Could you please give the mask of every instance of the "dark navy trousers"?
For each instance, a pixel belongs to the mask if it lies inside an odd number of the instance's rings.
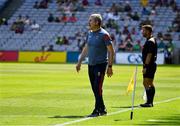
[[[105,107],[102,94],[103,90],[102,88],[105,74],[107,63],[101,63],[103,64],[92,65],[88,65],[88,71],[89,77],[91,84],[92,89],[95,97],[95,109],[101,111],[102,111],[106,108]]]

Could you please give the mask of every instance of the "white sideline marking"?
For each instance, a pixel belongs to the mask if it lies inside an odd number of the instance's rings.
[[[53,126],[63,126],[76,123],[79,122],[80,122],[92,119],[96,118],[97,117],[92,118],[94,117],[86,117],[88,118],[84,118],[72,121],[66,122],[61,124],[57,124]],[[155,104],[158,104],[165,103],[180,99],[180,97],[177,97],[173,98],[161,101],[157,102],[153,103]],[[126,112],[132,109],[130,108],[126,109],[124,109],[119,111],[113,112],[110,113],[105,116],[109,116],[121,113]],[[139,109],[140,107],[136,108],[133,109]],[[102,117],[104,116],[100,116],[97,118]]]
[[[146,121],[153,122],[169,122],[173,120],[160,120],[150,119]]]

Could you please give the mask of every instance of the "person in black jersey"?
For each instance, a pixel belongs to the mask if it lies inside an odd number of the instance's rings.
[[[157,64],[156,66],[157,50],[157,44],[155,39],[152,35],[152,26],[150,25],[143,25],[142,28],[142,35],[147,39],[143,47],[142,53],[143,67],[143,71],[142,69],[143,75],[143,84],[146,91],[147,101],[147,102],[143,104],[140,104],[141,107],[153,107],[153,101],[155,93],[155,87],[153,83],[154,77],[156,70]]]

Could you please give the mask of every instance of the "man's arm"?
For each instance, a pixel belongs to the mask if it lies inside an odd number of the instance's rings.
[[[80,57],[76,66],[76,71],[79,72],[81,67],[81,64],[84,59],[87,55],[87,53],[88,49],[87,44],[86,44],[83,49],[80,55]]]
[[[150,62],[152,57],[152,53],[148,53],[146,58],[145,61],[145,65],[144,63],[145,67],[143,69],[143,71],[142,71],[144,75],[146,73],[146,69],[148,66]]]
[[[145,61],[145,65],[149,65],[150,62],[152,57],[152,53],[148,53],[146,58]]]
[[[114,60],[114,54],[115,54],[112,44],[111,44],[107,46],[108,54],[108,65],[107,72],[107,76],[110,77],[113,75],[112,65]]]

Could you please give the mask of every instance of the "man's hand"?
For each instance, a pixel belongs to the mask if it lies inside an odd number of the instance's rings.
[[[143,68],[142,73],[145,74],[146,74],[146,68]]]
[[[113,73],[112,67],[108,67],[107,70],[107,76],[110,77],[114,74]]]
[[[79,63],[77,63],[76,67],[76,71],[79,72],[81,67],[81,64]]]

